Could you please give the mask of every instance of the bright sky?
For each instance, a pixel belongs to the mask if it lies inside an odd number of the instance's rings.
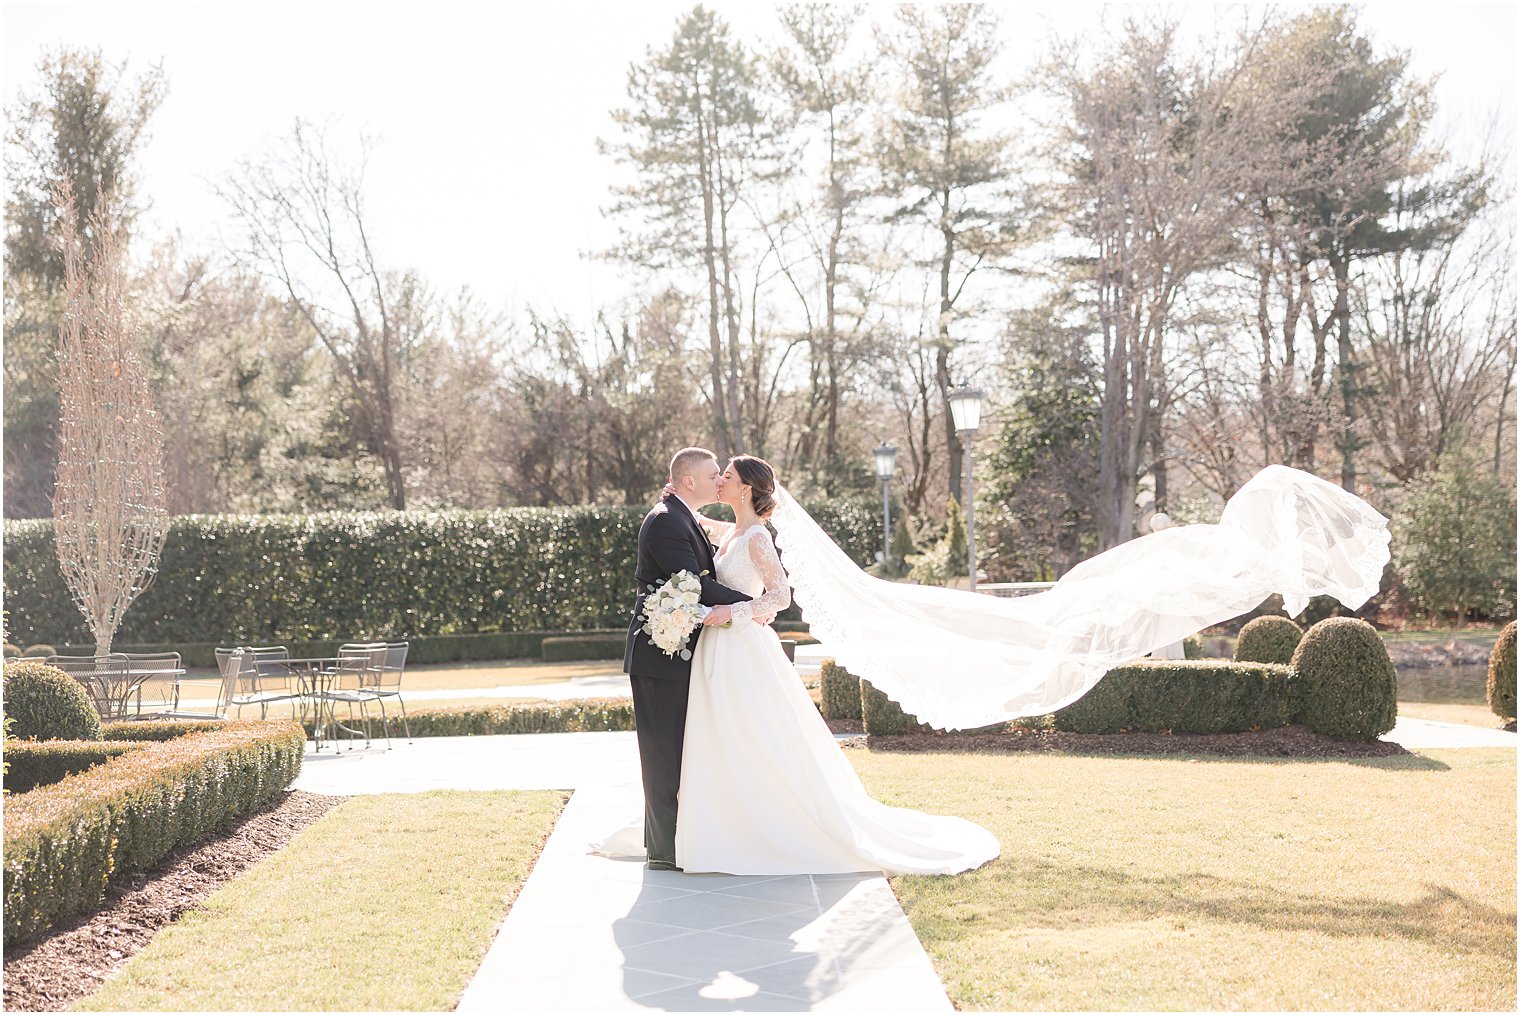
[[[528,304],[585,319],[589,307],[611,304],[631,291],[612,266],[587,263],[580,252],[607,247],[616,232],[602,214],[616,173],[612,159],[597,154],[596,138],[614,136],[608,111],[625,103],[627,66],[668,41],[690,1],[610,3],[4,3],[0,74],[7,105],[34,80],[40,54],[59,45],[99,48],[113,61],[130,59],[129,74],[162,61],[169,88],[140,161],[143,195],[152,204],[142,230],[149,237],[180,230],[192,246],[221,245],[239,235],[211,188],[240,158],[253,156],[299,116],[327,124],[331,139],[352,142],[364,131],[378,140],[367,179],[374,237],[384,264],[415,267],[441,291],[467,285],[489,305],[519,313]],[[1457,148],[1473,148],[1485,122],[1497,114],[1511,143],[1516,104],[1517,8],[1513,3],[1374,4],[1363,11],[1363,26],[1384,46],[1410,50],[1417,74],[1442,76],[1436,91],[1444,123]],[[1099,5],[1007,5],[1005,63],[1011,76],[1032,66],[1054,29],[1065,35],[1097,31],[1103,15]],[[776,21],[769,3],[710,2],[747,42],[773,39]],[[1239,16],[1191,6],[1189,20]]]

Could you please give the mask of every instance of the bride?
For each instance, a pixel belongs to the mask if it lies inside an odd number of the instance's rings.
[[[722,584],[754,597],[732,607],[732,626],[707,628],[699,640],[693,657],[676,830],[676,863],[687,872],[721,872],[740,875],[817,874],[882,870],[891,873],[952,874],[982,865],[1000,853],[993,834],[961,818],[928,815],[879,803],[869,796],[820,715],[770,626],[750,622],[754,616],[780,612],[792,602],[787,577],[765,523],[777,504],[773,467],[760,459],[742,454],[730,462],[721,479],[718,499],[734,508],[735,524],[701,519],[722,540],[716,557],[716,576]]]

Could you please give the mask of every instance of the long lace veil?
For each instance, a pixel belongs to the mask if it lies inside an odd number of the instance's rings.
[[[950,589],[888,582],[863,573],[782,487],[772,521],[796,600],[812,631],[846,669],[867,679],[921,721],[942,729],[967,729],[1053,711],[1082,697],[1109,669],[1253,609],[1274,592],[1282,594],[1289,615],[1301,613],[1312,595],[1331,595],[1354,610],[1376,593],[1389,555],[1388,520],[1355,495],[1302,471],[1275,465],[1264,469],[1228,500],[1219,523],[1180,526],[1134,539],[1083,562],[1043,593],[1010,599]]]

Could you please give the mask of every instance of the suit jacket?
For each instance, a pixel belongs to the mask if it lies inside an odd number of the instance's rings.
[[[643,630],[643,605],[650,586],[657,587],[675,573],[684,570],[700,576],[702,588],[700,602],[707,606],[728,605],[750,600],[750,596],[722,585],[716,579],[713,547],[690,511],[672,497],[663,500],[646,515],[639,532],[636,568],[637,594],[625,650],[624,671],[631,675],[676,680],[689,680],[691,662],[678,655],[671,657],[655,646]],[[693,649],[702,630],[699,626],[687,642],[688,649]]]

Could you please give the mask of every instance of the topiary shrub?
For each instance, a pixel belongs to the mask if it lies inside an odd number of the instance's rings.
[[[1255,662],[1287,665],[1291,662],[1295,650],[1303,635],[1302,629],[1290,619],[1283,616],[1268,615],[1254,618],[1241,629],[1234,652],[1234,660],[1238,662]]]
[[[3,683],[3,707],[6,717],[13,719],[12,735],[22,739],[53,740],[101,740],[102,730],[99,714],[89,694],[77,679],[56,668],[36,661],[22,660],[5,666]]]
[[[1511,620],[1503,629],[1490,655],[1487,679],[1487,701],[1492,711],[1502,718],[1516,718],[1517,653],[1516,649],[1517,623]]]
[[[822,713],[825,719],[836,720],[860,720],[862,716],[862,693],[859,679],[831,659],[823,660],[820,670]]]
[[[1197,633],[1186,637],[1183,642],[1184,658],[1188,660],[1198,660],[1204,658],[1204,649],[1202,636]]]
[[[925,732],[927,728],[917,722],[916,717],[907,714],[897,702],[872,686],[867,680],[861,679],[859,683],[861,694],[861,714],[864,730],[868,735],[886,735]]]
[[[55,648],[51,645],[39,643],[30,646],[21,653],[24,658],[46,658],[58,654]]]
[[[1396,719],[1397,684],[1395,669],[1383,641],[1371,625],[1353,617],[1335,617],[1318,622],[1303,635],[1290,663],[1299,676],[1300,719],[1312,731],[1343,739],[1369,741],[1392,729]]]
[[[5,659],[21,658],[22,653],[21,649],[17,646],[8,642],[3,645],[3,655]]]

